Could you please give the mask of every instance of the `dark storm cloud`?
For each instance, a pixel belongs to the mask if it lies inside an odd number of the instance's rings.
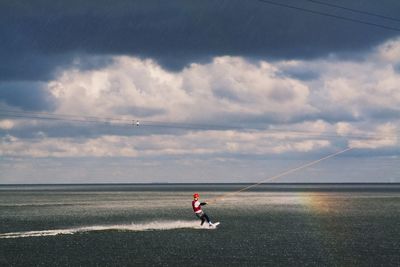
[[[15,82],[0,82],[0,103],[2,102],[10,106],[18,107],[24,109],[41,111],[46,110],[52,110],[55,106],[54,101],[47,91],[43,89],[44,84],[40,82]]]
[[[79,56],[76,54],[60,54],[54,55],[38,54],[23,52],[23,54],[17,55],[6,55],[2,57],[4,65],[0,65],[0,103],[3,102],[11,106],[22,108],[24,110],[52,110],[56,104],[52,100],[52,98],[48,91],[43,88],[48,80],[52,79],[60,71],[65,67],[72,67],[81,70],[87,70],[100,68],[110,64],[113,58],[106,56]]]
[[[14,56],[32,54],[58,55],[78,51],[91,54],[133,54],[157,59],[166,66],[181,67],[191,61],[217,55],[242,55],[252,57],[266,57],[281,58],[298,57],[302,58],[322,55],[333,52],[366,49],[399,32],[396,32],[334,19],[270,5],[259,1],[217,1],[213,0],[205,1],[115,1],[109,5],[101,1],[44,1],[10,1],[2,4],[0,33],[2,37],[1,55],[5,56],[11,52]],[[357,2],[341,1],[343,5],[384,14],[396,16],[400,10],[400,2],[387,0],[378,4],[371,1],[360,6]],[[357,14],[334,10],[305,1],[295,1],[287,0],[282,2],[332,13],[358,18]],[[41,60],[29,63],[33,67],[39,65]],[[17,58],[13,64],[18,64],[21,58]]]
[[[388,38],[395,36],[398,32],[334,19],[270,5],[254,0],[216,0],[198,1],[176,0],[171,1],[155,0],[132,1],[124,0],[110,2],[106,1],[56,1],[52,0],[30,1],[8,1],[0,2],[0,81],[46,81],[53,78],[58,70],[75,64],[74,58],[88,56],[78,64],[80,68],[95,68],[107,64],[109,60],[88,61],[89,56],[131,55],[154,58],[167,69],[178,70],[192,62],[204,62],[214,56],[223,55],[243,56],[257,59],[306,58],[323,56],[332,53],[342,53],[366,50]],[[363,2],[362,6],[358,1],[342,1],[336,3],[351,7],[396,17],[400,12],[400,2],[392,0]],[[400,27],[387,21],[372,18],[321,6],[305,1],[284,0],[280,2],[353,18],[367,20],[376,23],[385,23],[395,27]],[[14,93],[9,93],[5,102],[12,103],[18,101],[9,95],[19,95],[18,90]],[[28,103],[28,97],[24,100],[28,106],[35,106],[46,100]]]

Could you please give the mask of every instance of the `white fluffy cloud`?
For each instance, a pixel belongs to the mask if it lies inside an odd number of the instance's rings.
[[[391,124],[383,124],[369,132],[346,123],[329,124],[321,121],[295,124],[289,131],[279,130],[247,131],[243,132],[231,130],[227,131],[204,131],[188,132],[177,136],[173,134],[165,134],[134,136],[124,136],[106,135],[90,138],[50,138],[42,134],[38,134],[35,139],[23,139],[8,135],[0,139],[0,156],[47,157],[125,157],[142,158],[172,156],[196,156],[203,155],[221,157],[232,155],[276,155],[296,152],[301,153],[330,148],[335,145],[335,140],[331,140],[332,132],[336,130],[338,136],[344,136],[350,147],[372,149],[397,145],[396,128]]]
[[[80,140],[75,138],[47,138],[44,136],[40,138],[33,139],[22,139],[7,135],[1,139],[0,148],[0,156],[7,156],[38,157],[117,157],[133,157],[137,156],[137,153],[127,137],[105,136],[97,138]]]
[[[269,126],[270,130],[248,131],[232,130],[187,132],[179,135],[160,133],[141,136],[121,136],[109,135],[90,137],[52,137],[40,136],[35,139],[20,139],[10,135],[3,138],[0,147],[0,154],[5,156],[62,157],[139,157],[143,156],[247,154],[258,155],[313,151],[336,147],[336,141],[326,137],[335,134],[347,140],[347,144],[355,148],[366,148],[371,149],[396,146],[400,109],[400,74],[397,65],[400,59],[400,40],[392,40],[378,47],[362,59],[324,58],[326,59],[270,62],[262,60],[251,61],[238,57],[217,57],[207,64],[192,64],[178,72],[171,72],[164,69],[154,61],[125,56],[115,57],[113,63],[96,70],[65,69],[56,80],[50,82],[47,88],[57,102],[56,113],[92,116],[125,118],[154,121],[216,124],[259,125]],[[15,129],[15,122],[3,119],[0,123],[0,129]],[[338,143],[343,145],[343,140]]]
[[[245,119],[264,118],[264,121],[281,123],[294,121],[299,118],[326,118],[366,120],[375,117],[393,117],[400,112],[400,76],[398,68],[400,45],[400,40],[393,40],[382,45],[361,60],[350,60],[330,58],[307,61],[253,62],[237,57],[218,57],[208,64],[193,64],[178,72],[170,72],[163,69],[154,61],[124,56],[114,58],[114,63],[98,70],[81,71],[74,69],[65,70],[58,79],[49,83],[49,89],[57,100],[59,113],[90,114],[100,116],[127,116],[142,119],[147,119],[177,122],[221,122],[236,116],[242,119],[241,123],[246,123]],[[297,77],[311,72],[315,77],[306,80]]]
[[[397,119],[400,112],[400,73],[399,68],[400,52],[400,39],[395,39],[381,45],[361,59],[352,59],[334,58],[320,59],[312,61],[295,61],[279,62],[278,66],[284,73],[293,74],[299,74],[310,73],[314,74],[316,78],[303,82],[311,89],[310,100],[310,104],[319,111],[320,115],[324,117],[330,117],[354,119],[359,120],[370,120],[374,118],[380,118],[388,120]]]
[[[0,139],[0,156],[47,157],[148,157],[171,156],[204,155],[225,155],[233,153],[256,155],[281,154],[287,152],[307,152],[311,150],[330,146],[330,142],[326,140],[304,140],[302,136],[293,135],[289,133],[285,136],[280,134],[265,131],[261,132],[209,131],[204,132],[190,132],[178,138],[172,134],[141,136],[130,136],[132,137],[107,135],[99,137],[86,139],[72,138],[49,138],[45,136],[38,137],[34,139],[22,139],[8,135]]]
[[[11,120],[0,120],[0,129],[8,130],[11,129],[15,126],[15,122],[14,122]]]
[[[307,103],[309,92],[308,87],[295,79],[279,76],[278,71],[272,64],[265,62],[254,64],[238,57],[219,57],[207,64],[193,64],[178,73],[168,72],[152,61],[123,56],[115,58],[113,64],[103,69],[91,71],[66,70],[58,80],[50,83],[49,88],[57,100],[59,105],[58,112],[63,113],[91,114],[105,116],[122,114],[137,118],[150,118],[158,120],[179,121],[209,121],[222,115],[263,116],[275,117],[282,120],[289,120],[293,117],[309,113],[313,110]]]
[[[388,147],[397,145],[398,141],[397,133],[396,128],[392,123],[388,123],[381,125],[377,126],[374,132],[370,134],[371,138],[363,139],[358,138],[349,140],[349,146],[355,148],[364,148],[375,149],[381,147]],[[355,131],[360,133],[361,131],[356,129]],[[365,132],[362,133],[365,134]]]

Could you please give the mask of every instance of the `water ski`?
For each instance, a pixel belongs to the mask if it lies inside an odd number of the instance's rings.
[[[221,222],[217,222],[212,224],[209,226],[212,228],[217,228],[217,227],[220,223]]]

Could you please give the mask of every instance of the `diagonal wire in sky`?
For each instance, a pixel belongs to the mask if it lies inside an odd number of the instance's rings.
[[[185,122],[157,121],[141,120],[122,118],[101,117],[91,116],[86,116],[67,114],[61,114],[41,112],[32,112],[9,110],[4,110],[0,109],[0,118],[38,119],[40,120],[61,121],[79,123],[113,124],[116,123],[121,125],[130,126],[152,127],[163,128],[170,128],[192,130],[215,130],[219,131],[234,130],[242,131],[261,130],[267,131],[271,133],[281,134],[287,136],[319,137],[330,138],[350,138],[365,139],[388,138],[396,138],[397,134],[385,134],[381,133],[369,134],[341,134],[330,132],[326,132],[292,129],[257,127],[247,127],[244,125],[232,125],[210,124],[204,124]]]
[[[383,15],[371,12],[361,10],[347,7],[339,5],[329,3],[321,1],[315,0],[304,0],[306,1],[314,3],[321,5],[332,7],[352,12],[361,14],[366,15],[372,16],[393,21],[400,22],[400,19]]]
[[[371,26],[378,27],[384,29],[393,31],[400,32],[400,28],[385,25],[371,22],[362,20],[355,19],[348,17],[333,14],[325,12],[318,11],[301,7],[297,6],[295,6],[283,3],[279,3],[274,1],[266,0],[257,0],[260,2],[266,4],[283,7],[308,13],[324,16],[333,18],[352,22],[366,25]]]

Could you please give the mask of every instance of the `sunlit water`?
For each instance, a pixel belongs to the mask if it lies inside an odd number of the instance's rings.
[[[400,266],[400,185],[350,186],[328,185],[298,185],[260,186],[255,191],[227,194],[245,186],[240,185],[130,185],[30,186],[0,186],[0,266],[152,266],[156,265],[183,266],[395,266]],[[191,209],[192,192],[200,192],[203,201],[218,198],[216,202],[204,208],[213,221],[220,221],[221,225],[216,229],[200,226]]]

